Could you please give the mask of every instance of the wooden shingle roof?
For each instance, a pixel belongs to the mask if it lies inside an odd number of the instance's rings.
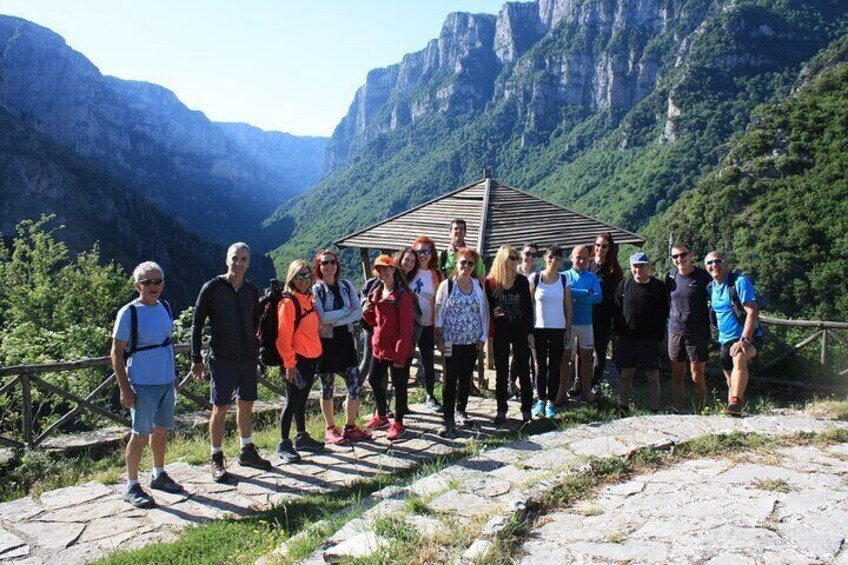
[[[493,257],[501,245],[510,245],[519,248],[526,242],[533,241],[543,248],[555,243],[567,249],[575,245],[592,243],[599,232],[609,231],[617,243],[643,244],[645,240],[641,236],[568,209],[515,188],[499,183],[489,177],[442,196],[336,241],[338,247],[397,250],[410,245],[419,235],[426,235],[435,241],[440,250],[449,245],[449,230],[451,221],[456,218],[464,218],[467,224],[466,242],[487,257]]]

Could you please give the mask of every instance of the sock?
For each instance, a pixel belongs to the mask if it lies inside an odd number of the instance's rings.
[[[155,478],[159,476],[163,471],[164,473],[164,467],[154,467],[152,472],[152,476]]]
[[[249,445],[253,443],[252,439],[252,435],[247,437],[242,437],[241,440],[241,446],[243,447]]]
[[[217,453],[221,453],[223,451],[222,447],[214,447],[214,445],[211,449],[211,454],[213,455]]]
[[[356,426],[353,424],[346,424],[344,427],[345,430],[349,430],[354,428]]]
[[[129,489],[133,487],[134,486],[139,484],[139,481],[137,480],[128,479],[127,484],[127,488]]]

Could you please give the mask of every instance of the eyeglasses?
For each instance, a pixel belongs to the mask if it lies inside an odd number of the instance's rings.
[[[713,260],[709,260],[705,261],[705,265],[720,265],[723,263],[723,259],[711,259]]]
[[[605,243],[602,244],[596,243],[593,245],[597,248],[600,248],[605,249],[609,248],[609,245]]]
[[[519,257],[514,255],[511,255],[507,258],[512,261],[517,262],[519,261]]]
[[[302,281],[306,281],[311,279],[312,278],[312,274],[307,272],[308,273],[298,273],[293,276],[294,280]]]
[[[152,286],[157,286],[162,284],[164,279],[160,278],[156,278],[158,279],[145,279],[138,281],[138,285],[139,284],[145,287]]]
[[[472,260],[461,260],[457,262],[459,263],[458,264],[463,267],[473,267],[476,263]]]
[[[320,261],[320,265],[322,266],[326,266],[330,265],[333,266],[337,264],[337,261],[334,259],[330,259],[328,260],[324,260]]]
[[[525,257],[530,258],[535,258],[538,256],[537,252],[531,251],[522,251],[522,253]]]
[[[429,256],[433,252],[428,248],[422,248],[420,249],[414,250],[416,254],[421,255]]]
[[[672,254],[671,253],[671,258],[675,260],[678,260],[684,258],[690,254],[687,252],[682,252],[684,253]]]

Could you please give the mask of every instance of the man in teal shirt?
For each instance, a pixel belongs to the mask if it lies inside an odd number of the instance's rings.
[[[571,343],[567,344],[565,353],[568,362],[562,363],[562,370],[560,391],[565,391],[569,375],[572,369],[571,360],[576,349],[579,360],[579,375],[567,393],[568,397],[573,399],[594,400],[588,397],[589,387],[591,383],[592,361],[591,357],[594,346],[594,337],[592,315],[592,306],[602,301],[602,291],[598,277],[588,269],[590,256],[588,247],[579,245],[573,248],[571,256],[573,267],[564,273],[571,288],[573,314]],[[565,398],[560,398],[557,403],[565,402]]]
[[[451,222],[450,229],[450,238],[451,242],[448,248],[440,253],[439,261],[439,265],[446,277],[450,277],[455,269],[456,265],[456,254],[459,249],[468,247],[465,241],[467,226],[464,219],[455,219]],[[476,266],[476,275],[481,281],[485,276],[485,267],[482,254]]]

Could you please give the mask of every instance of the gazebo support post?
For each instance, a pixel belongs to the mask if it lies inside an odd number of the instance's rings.
[[[371,275],[371,269],[369,252],[369,248],[360,248],[360,255],[362,264],[364,280],[368,280]]]

